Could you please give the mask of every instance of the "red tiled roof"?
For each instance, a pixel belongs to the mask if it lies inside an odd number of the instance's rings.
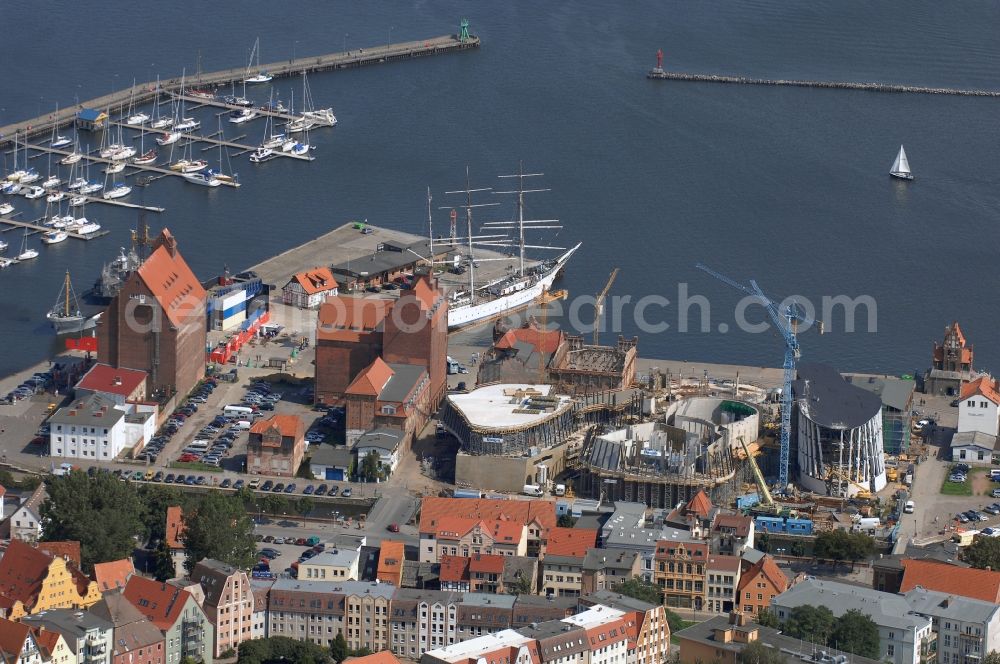
[[[98,590],[102,593],[108,590],[123,588],[132,574],[136,573],[131,559],[125,559],[119,560],[102,563],[96,563],[94,566],[93,577],[98,586]]]
[[[392,369],[381,357],[377,357],[370,365],[360,372],[347,388],[345,393],[350,394],[378,397],[394,374]]]
[[[788,585],[787,577],[781,571],[770,555],[766,555],[741,575],[738,587],[738,592],[742,592],[744,588],[756,583],[758,577],[763,576],[771,585],[775,590],[775,594],[779,594],[787,589]]]
[[[345,341],[357,341],[363,332],[369,332],[377,330],[393,307],[394,301],[380,298],[364,298],[340,296],[335,296],[326,299],[318,311],[317,339],[323,339]]]
[[[332,290],[337,289],[338,285],[329,268],[323,267],[317,267],[312,270],[304,271],[293,275],[292,280],[296,282],[300,285],[304,292],[310,295]]]
[[[497,349],[511,349],[519,342],[529,344],[541,353],[550,354],[556,352],[564,337],[562,330],[544,330],[529,327],[509,330],[495,343]]]
[[[741,566],[741,560],[738,556],[724,555],[714,555],[709,557],[705,568],[709,570],[728,572],[738,572]]]
[[[441,497],[429,497],[422,500],[420,516],[420,534],[436,533],[438,521],[447,516],[490,521],[505,520],[527,525],[536,521],[544,531],[556,527],[555,503],[550,500],[529,500],[461,499]]]
[[[52,560],[51,556],[17,539],[12,539],[9,544],[6,551],[0,561],[0,593],[12,600],[18,600],[27,608],[33,607],[42,582],[48,572],[48,568]]]
[[[40,627],[38,628],[32,628],[32,632],[40,649],[44,651],[47,655],[46,659],[51,659],[54,652],[58,645],[61,634],[57,632]]]
[[[645,619],[645,613],[641,611],[630,611],[625,613],[623,619],[628,640],[628,650],[633,650],[637,645],[638,635],[642,624]]]
[[[521,541],[524,525],[520,523],[505,519],[486,521],[481,519],[446,516],[439,520],[435,535],[437,539],[460,539],[478,526],[482,531],[487,533],[499,544],[515,544]]]
[[[960,346],[964,347],[966,344],[966,340],[958,322],[954,320],[951,327],[951,330],[955,336]]]
[[[126,397],[132,394],[146,379],[146,373],[142,371],[112,367],[106,364],[95,364],[80,380],[76,385],[77,389],[82,389],[115,394]]]
[[[206,292],[176,248],[176,241],[167,229],[163,229],[155,242],[156,248],[137,270],[139,276],[156,299],[172,324],[180,326],[193,315],[204,316],[203,307],[206,296]]]
[[[37,544],[36,547],[53,557],[58,557],[65,558],[78,567],[81,565],[81,545],[79,541],[45,541]]]
[[[403,563],[405,559],[405,546],[402,541],[388,540],[383,540],[380,546],[379,557],[377,571],[377,577],[379,581],[391,583],[396,586],[400,585]]]
[[[921,560],[905,559],[900,562],[904,568],[900,591],[904,593],[918,586],[931,590],[982,600],[995,604],[1000,604],[1000,571],[995,571],[972,568],[963,568],[943,563]]]
[[[11,657],[11,661],[19,661],[18,657],[23,649],[25,643],[32,631],[28,625],[6,619],[0,618],[0,652],[3,652],[6,656]]]
[[[707,518],[714,506],[703,489],[700,489],[696,495],[688,502],[684,509],[685,513],[692,513],[696,514],[701,518]]]
[[[442,582],[455,583],[468,580],[471,560],[469,557],[463,556],[441,555],[440,562],[439,580]]]
[[[183,520],[183,512],[181,506],[168,506],[166,513],[166,520],[165,537],[168,547],[172,549],[184,549],[183,536],[185,527]]]
[[[588,550],[596,547],[598,534],[597,530],[556,527],[549,530],[545,550],[545,555],[555,555],[579,558],[585,557]]]
[[[262,434],[269,430],[273,427],[277,428],[283,437],[291,437],[297,440],[304,436],[305,427],[303,421],[298,416],[292,415],[274,415],[265,420],[260,420],[251,427],[250,433],[258,434]]]
[[[988,399],[994,403],[1000,405],[1000,395],[996,381],[988,376],[981,376],[981,377],[964,385],[961,390],[960,400],[964,400],[973,395],[981,395]]]
[[[470,558],[469,569],[470,572],[480,572],[498,574],[503,574],[506,556],[495,554],[475,554]]]
[[[724,528],[733,529],[736,536],[741,537],[746,537],[749,533],[750,527],[752,524],[752,519],[748,516],[737,514],[718,514],[713,524],[713,530],[718,531]]]
[[[139,576],[134,574],[127,582],[123,594],[144,616],[152,622],[162,631],[169,630],[179,618],[189,598],[194,597],[189,592],[175,586]]]

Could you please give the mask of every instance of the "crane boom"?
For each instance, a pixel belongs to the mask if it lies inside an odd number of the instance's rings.
[[[739,440],[753,471],[755,479],[762,494],[762,502],[769,507],[774,507],[774,501],[761,471],[742,436]]]
[[[611,272],[607,282],[602,290],[597,296],[595,302],[595,318],[593,336],[593,345],[598,346],[600,324],[603,311],[603,303],[619,272],[619,268],[615,267]]]

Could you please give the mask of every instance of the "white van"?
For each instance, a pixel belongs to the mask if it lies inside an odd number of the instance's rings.
[[[539,497],[543,495],[542,488],[538,485],[528,484],[523,486],[522,493],[529,496]]]
[[[195,440],[187,446],[187,449],[190,449],[203,451],[208,449],[209,445],[209,441],[201,439],[202,440]]]
[[[226,405],[223,410],[223,414],[226,416],[246,416],[253,412],[252,408],[244,406],[232,405]]]
[[[234,423],[234,427],[239,430],[249,430],[251,427],[251,422],[246,420],[241,420]]]
[[[904,513],[914,513],[915,509],[915,503],[911,500],[907,500],[904,506]]]

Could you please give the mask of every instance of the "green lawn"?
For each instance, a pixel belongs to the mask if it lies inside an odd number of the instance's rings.
[[[184,462],[176,461],[169,464],[170,468],[217,473],[223,472],[223,469],[218,467],[198,462]]]
[[[944,495],[963,496],[969,496],[973,495],[972,488],[972,481],[967,479],[967,481],[962,483],[952,482],[945,478],[940,489],[940,493]]]
[[[695,621],[681,620],[680,623],[681,623],[678,629],[671,629],[671,634],[670,639],[671,643],[675,645],[679,645],[679,640],[676,636],[676,632],[678,632],[697,623]]]

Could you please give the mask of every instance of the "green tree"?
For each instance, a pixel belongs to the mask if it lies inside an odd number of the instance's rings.
[[[557,520],[557,527],[571,528],[575,526],[577,519],[570,514],[566,513],[559,516]]]
[[[197,505],[187,510],[184,515],[186,559],[185,568],[190,572],[199,561],[206,558],[212,558],[242,569],[248,569],[256,559],[256,547],[253,535],[253,523],[240,501],[236,497],[213,490],[203,495]]]
[[[369,482],[373,482],[380,478],[381,474],[381,463],[379,453],[375,450],[371,450],[365,456],[362,461],[359,473],[364,480]]]
[[[872,620],[870,616],[856,609],[851,609],[836,619],[826,645],[870,659],[879,659],[880,653],[880,643],[878,627]]]
[[[875,548],[875,542],[873,538],[863,533],[853,533],[848,536],[844,553],[847,559],[851,561],[853,567],[857,561],[869,558],[873,555]]]
[[[789,616],[784,625],[784,632],[794,638],[798,638],[818,644],[825,645],[834,625],[834,615],[826,606],[801,605],[792,609]]]
[[[48,497],[41,506],[40,513],[44,540],[53,541],[75,540],[81,543],[82,566],[85,572],[90,572],[94,563],[115,560],[130,556],[135,549],[136,539],[145,531],[142,519],[144,509],[131,483],[120,481],[111,475],[102,473],[93,478],[82,472],[74,471],[66,475],[49,477],[46,481]]]
[[[510,595],[528,595],[533,594],[534,590],[531,586],[531,580],[522,574],[518,573],[515,582],[506,586],[506,593]]]
[[[740,651],[739,660],[741,664],[785,664],[787,660],[783,654],[776,648],[767,646],[758,639],[744,646]]]
[[[1000,664],[1000,654],[996,651],[990,651],[982,660],[981,664]]]
[[[298,499],[295,503],[296,512],[301,516],[306,516],[312,512],[315,506],[315,504],[313,500],[307,496],[305,496]]]
[[[660,590],[655,584],[645,581],[640,578],[634,577],[621,582],[614,588],[614,592],[629,596],[655,605],[662,603]]]
[[[763,626],[778,629],[781,627],[780,621],[774,613],[768,609],[763,609],[758,612],[755,622]]]
[[[155,579],[162,582],[174,578],[176,574],[176,571],[170,549],[165,539],[161,539],[153,553],[153,563],[154,561],[153,574]]]
[[[770,535],[766,532],[761,532],[756,535],[754,548],[765,553],[768,553],[770,548]]]
[[[350,656],[350,649],[342,632],[340,630],[329,647],[331,658],[338,663]]]
[[[297,664],[328,664],[331,660],[329,652],[321,646],[310,641],[301,641],[286,637],[271,637],[264,639],[256,639],[242,642],[239,646],[237,663],[242,664],[268,664],[272,662],[293,662]]]
[[[814,554],[816,558],[831,560],[836,565],[847,560],[856,561],[870,556],[874,549],[874,540],[868,536],[861,533],[852,534],[840,529],[819,533],[814,543]]]
[[[165,539],[166,517],[167,508],[171,506],[181,506],[184,510],[191,502],[192,494],[171,486],[166,486],[151,484],[145,484],[138,487],[137,491],[144,508],[142,517],[147,540],[152,542]]]
[[[982,536],[976,538],[970,546],[964,548],[962,555],[963,560],[974,568],[984,569],[989,568],[995,571],[1000,571],[1000,538],[986,537]]]
[[[790,551],[791,555],[799,557],[803,556],[805,553],[805,548],[804,544],[800,541],[795,541],[791,544]]]

